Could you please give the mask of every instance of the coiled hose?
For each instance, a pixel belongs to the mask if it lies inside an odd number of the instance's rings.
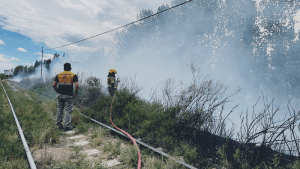
[[[112,119],[112,105],[114,101],[115,93],[114,93],[111,105],[110,112],[110,118],[111,122],[114,127],[128,136],[135,145],[137,147],[138,153],[138,165],[137,169],[141,169],[141,156],[139,148],[137,144],[130,134],[129,134],[116,126],[113,122]]]

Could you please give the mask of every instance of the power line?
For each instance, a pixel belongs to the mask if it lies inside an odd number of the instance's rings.
[[[194,0],[188,0],[184,2],[169,8],[156,13],[143,18],[127,24],[110,30],[93,36],[77,41],[64,45],[52,48],[45,49],[44,51],[55,49],[71,45],[77,43],[90,39],[94,38],[98,36],[102,36],[101,35],[109,33],[122,28],[144,20],[159,14],[169,10],[185,4]],[[39,55],[41,54],[39,53],[30,63]]]
[[[95,37],[100,36],[107,33],[114,31],[119,29],[133,24],[144,20],[151,17],[159,14],[169,10],[185,4],[194,0],[188,0],[184,2],[169,8],[156,13],[148,16],[144,18],[138,20],[127,24],[110,30],[93,36],[77,41],[64,45],[52,48],[45,49],[44,51],[49,50],[55,49],[71,45],[77,43],[90,39]]]
[[[39,52],[34,59],[30,62],[28,63],[30,63],[39,55],[41,54]]]

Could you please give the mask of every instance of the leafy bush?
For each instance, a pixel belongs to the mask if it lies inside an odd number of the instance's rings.
[[[220,166],[224,166],[226,168],[230,168],[231,166],[231,164],[229,163],[226,151],[228,150],[226,150],[227,148],[227,144],[224,144],[224,145],[218,148],[217,151],[218,156],[219,154],[220,160]]]
[[[1,73],[0,76],[0,78],[1,80],[8,79],[7,75],[5,75]]]
[[[292,169],[296,169],[300,168],[300,160],[296,160],[296,161],[293,162],[295,163],[288,165],[288,167]]]
[[[168,109],[164,111],[161,106],[160,111],[157,107],[157,105],[153,105],[158,111],[153,111],[146,115],[149,116],[143,121],[140,129],[139,130],[140,137],[143,137],[148,141],[153,144],[158,141],[158,142],[162,142],[163,146],[166,148],[170,148],[174,146],[174,140],[176,124],[176,112],[174,108]]]
[[[81,123],[83,117],[78,113],[77,112],[73,112],[72,114],[71,125],[76,126]]]
[[[76,105],[83,106],[91,106],[97,99],[103,95],[103,88],[104,88],[101,83],[101,81],[99,78],[92,76],[90,77],[79,77],[85,79],[85,83],[81,84],[76,98],[74,101],[75,106]]]
[[[77,132],[75,133],[82,133],[87,132],[91,125],[88,123],[79,123],[76,127]]]

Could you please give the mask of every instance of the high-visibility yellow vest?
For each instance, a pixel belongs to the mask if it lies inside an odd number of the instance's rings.
[[[75,74],[69,71],[64,71],[62,72],[57,75],[58,77],[59,82],[57,83],[60,85],[73,85],[73,78],[75,75]]]
[[[115,83],[115,77],[111,76],[110,75],[107,79],[108,88],[109,86],[110,88],[113,87],[112,83],[113,85],[114,83],[114,88],[117,88],[117,85]]]
[[[73,94],[73,83],[78,82],[78,78],[77,75],[69,71],[65,71],[58,74],[57,75],[54,80],[54,81],[58,83],[58,90],[57,92],[63,95],[67,95],[72,96]]]

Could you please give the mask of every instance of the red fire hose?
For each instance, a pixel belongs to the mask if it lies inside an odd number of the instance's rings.
[[[116,126],[115,125],[112,120],[112,115],[111,117],[112,113],[112,106],[114,99],[115,95],[114,93],[111,105],[110,114],[110,119],[113,126],[117,129],[125,134],[130,138],[137,148],[138,152],[138,165],[137,169],[141,169],[141,156],[139,148],[137,144],[130,134],[129,134]]]

